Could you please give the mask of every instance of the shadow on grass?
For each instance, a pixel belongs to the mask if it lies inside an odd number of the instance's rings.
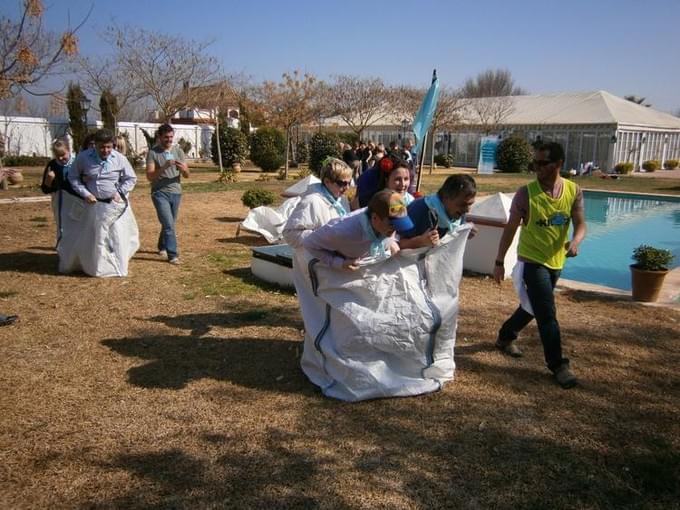
[[[11,272],[30,273],[48,275],[58,275],[58,257],[56,253],[38,253],[22,251],[20,252],[4,253],[0,254],[0,272]]]
[[[556,424],[542,409],[510,402],[499,403],[489,419],[489,402],[482,397],[469,397],[463,402],[442,393],[419,398],[364,402],[351,405],[314,397],[296,403],[295,416],[303,425],[291,432],[273,418],[273,424],[246,429],[225,427],[224,433],[216,433],[213,427],[195,435],[199,445],[192,450],[159,446],[158,450],[115,454],[107,461],[94,462],[98,468],[127,471],[138,481],[134,487],[122,487],[120,495],[104,501],[88,502],[88,508],[378,508],[552,508],[561,509],[584,508],[677,508],[679,462],[678,448],[652,430],[621,438],[627,423],[611,426],[596,423],[599,416],[590,417],[588,403],[583,401],[581,422],[602,428],[596,445],[574,437],[578,434],[567,429],[544,433],[527,424],[532,423],[545,428]]]
[[[254,276],[249,268],[236,268],[230,269],[223,270],[223,273],[239,279],[244,283],[252,285],[266,291],[277,291],[291,295],[295,294],[294,288],[284,287],[261,280]]]
[[[672,186],[668,187],[661,187],[655,188],[654,187],[655,191],[664,192],[680,192],[680,186]]]
[[[237,223],[241,222],[245,218],[239,217],[231,217],[227,216],[229,217],[216,217],[215,220],[226,223]]]
[[[246,304],[242,306],[232,304],[228,305],[233,309],[222,313],[199,313],[174,316],[158,316],[152,317],[147,320],[164,324],[169,327],[182,329],[190,331],[192,336],[202,336],[209,332],[213,326],[222,327],[238,328],[250,326],[290,327],[296,329],[300,329],[304,326],[297,311],[285,307],[267,308],[254,308],[252,304]]]
[[[238,244],[248,246],[265,246],[269,244],[265,239],[259,236],[253,235],[241,235],[230,238],[223,238],[217,239],[218,242],[226,244]]]
[[[299,356],[303,343],[287,340],[252,338],[231,338],[180,336],[144,336],[136,338],[108,339],[102,340],[103,345],[122,355],[147,360],[146,364],[131,368],[128,372],[129,383],[144,388],[182,389],[192,381],[207,378],[231,382],[236,385],[270,392],[302,392],[312,395],[314,391],[299,369]]]

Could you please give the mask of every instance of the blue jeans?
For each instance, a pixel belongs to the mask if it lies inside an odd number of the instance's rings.
[[[162,227],[158,241],[158,251],[166,250],[170,260],[179,256],[175,228],[175,224],[178,214],[181,198],[181,193],[170,193],[162,191],[157,191],[152,193],[151,198],[157,213],[158,219]]]
[[[562,357],[561,340],[561,334],[556,315],[556,309],[554,297],[554,288],[562,271],[550,269],[539,264],[525,262],[523,277],[530,303],[535,315],[531,315],[520,306],[502,326],[498,335],[499,342],[508,343],[517,339],[519,333],[532,319],[536,319],[540,337],[544,351],[544,357],[549,369],[553,372],[563,364],[568,364],[569,360]]]

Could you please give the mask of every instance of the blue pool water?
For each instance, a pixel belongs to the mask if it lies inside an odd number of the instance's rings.
[[[633,263],[631,258],[634,248],[642,244],[648,244],[658,248],[670,249],[675,256],[672,267],[680,266],[680,197],[662,197],[628,194],[584,191],[585,210],[588,232],[577,257],[568,259],[562,274],[563,278],[602,285],[625,290],[631,290],[630,272],[629,265]]]

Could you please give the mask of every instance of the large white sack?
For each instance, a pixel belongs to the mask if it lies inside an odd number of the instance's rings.
[[[386,397],[418,395],[439,390],[445,382],[453,378],[455,369],[454,351],[464,248],[471,226],[463,225],[454,233],[443,238],[438,246],[430,249],[404,250],[395,257],[365,266],[354,272],[333,269],[318,263],[309,266],[311,256],[304,251],[304,261],[296,254],[295,278],[311,278],[310,284],[297,286],[306,333],[301,366],[306,375],[327,396],[349,401]],[[312,294],[316,286],[317,297]]]
[[[241,227],[249,231],[255,232],[261,234],[271,244],[280,242],[283,238],[283,230],[288,219],[298,203],[300,202],[301,198],[297,196],[286,200],[276,209],[265,206],[262,206],[251,209],[246,217],[241,224]]]
[[[62,191],[62,202],[60,215],[62,231],[57,250],[59,257],[59,272],[68,273],[80,270],[91,276],[106,277],[127,276],[129,261],[139,247],[139,234],[137,224],[130,205],[115,202],[88,204],[83,200]]]

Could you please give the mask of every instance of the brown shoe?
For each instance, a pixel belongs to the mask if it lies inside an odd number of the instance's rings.
[[[495,346],[504,353],[512,357],[517,358],[522,357],[523,353],[517,346],[514,341],[506,342],[501,342],[500,340],[496,340]]]

